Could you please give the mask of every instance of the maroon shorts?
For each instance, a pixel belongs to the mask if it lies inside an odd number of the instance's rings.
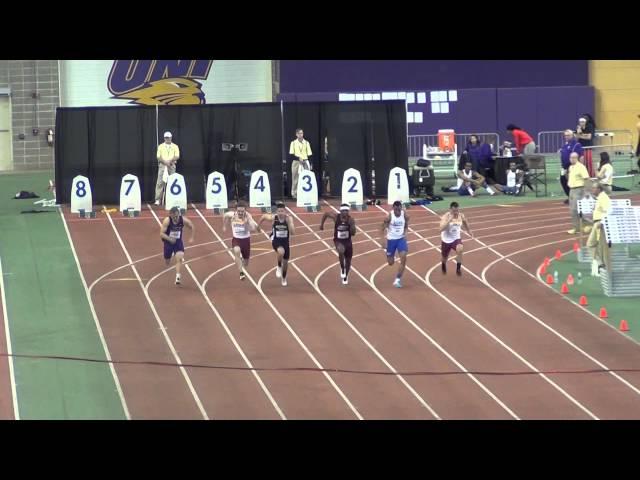
[[[232,247],[238,246],[240,248],[242,259],[248,260],[250,256],[250,237],[242,239],[240,239],[233,237],[232,240]]]
[[[442,242],[441,245],[442,256],[447,259],[449,255],[452,250],[455,252],[455,250],[458,245],[462,245],[462,240],[458,239],[453,242],[449,243]]]

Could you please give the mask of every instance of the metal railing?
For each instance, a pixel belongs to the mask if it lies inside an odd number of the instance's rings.
[[[407,137],[408,155],[410,157],[421,157],[423,154],[423,145],[434,148],[438,146],[438,134],[430,134],[428,135],[411,135]],[[492,152],[497,153],[500,145],[500,136],[496,133],[455,133],[455,141],[458,147],[458,151],[462,152],[465,148],[471,136],[476,134],[479,138],[480,142],[486,143],[491,146]]]
[[[540,154],[555,154],[561,149],[565,142],[564,137],[564,131],[543,131],[538,133],[537,142],[537,149]],[[622,130],[608,129],[606,130],[596,130],[594,137],[594,146],[613,146],[615,141],[621,145],[632,144],[632,132],[629,130]]]

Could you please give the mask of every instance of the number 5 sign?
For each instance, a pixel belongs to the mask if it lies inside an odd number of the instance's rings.
[[[214,171],[207,177],[206,194],[206,209],[228,209],[228,200],[227,189],[224,176],[221,172]]]

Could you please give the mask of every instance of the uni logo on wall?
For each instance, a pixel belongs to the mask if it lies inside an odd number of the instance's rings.
[[[189,105],[206,104],[205,94],[202,90],[202,83],[197,80],[207,80],[214,60],[114,60],[108,77],[107,86],[114,99],[120,99],[129,100],[130,104],[145,105]]]

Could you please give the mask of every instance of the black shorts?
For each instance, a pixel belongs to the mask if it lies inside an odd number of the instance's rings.
[[[284,254],[283,259],[288,261],[290,257],[290,247],[288,239],[276,239],[272,240],[272,246],[275,251],[281,246],[284,250]]]
[[[334,244],[337,248],[340,243],[344,246],[344,254],[345,258],[352,258],[353,254],[353,247],[352,242],[349,238],[349,240],[344,240],[334,239]]]

